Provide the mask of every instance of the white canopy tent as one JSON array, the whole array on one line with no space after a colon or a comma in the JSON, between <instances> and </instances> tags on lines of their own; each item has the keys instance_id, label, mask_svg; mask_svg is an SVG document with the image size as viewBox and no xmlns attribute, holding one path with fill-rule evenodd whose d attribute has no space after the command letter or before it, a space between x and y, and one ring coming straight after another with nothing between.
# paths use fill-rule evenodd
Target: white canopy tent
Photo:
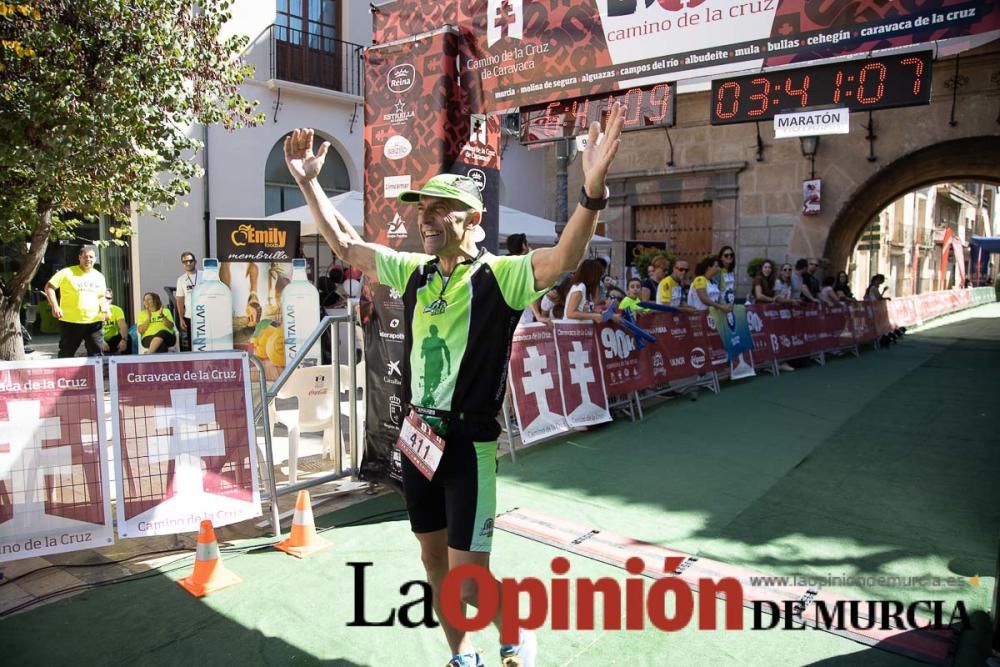
<instances>
[{"instance_id":1,"label":"white canopy tent","mask_svg":"<svg viewBox=\"0 0 1000 667\"><path fill-rule=\"evenodd\" d=\"M500 219L499 242L500 250L504 252L507 235L523 233L532 247L544 247L554 245L556 241L555 222L547 219L505 206L500 206ZM349 191L330 198L331 202L337 209L359 232L363 233L364 207L362 194L357 191ZM301 220L301 236L306 237L316 236L318 233L308 206L303 206L268 216L272 220ZM612 240L596 234L591 242L591 251L596 254L609 254Z\"/></svg>"}]
</instances>

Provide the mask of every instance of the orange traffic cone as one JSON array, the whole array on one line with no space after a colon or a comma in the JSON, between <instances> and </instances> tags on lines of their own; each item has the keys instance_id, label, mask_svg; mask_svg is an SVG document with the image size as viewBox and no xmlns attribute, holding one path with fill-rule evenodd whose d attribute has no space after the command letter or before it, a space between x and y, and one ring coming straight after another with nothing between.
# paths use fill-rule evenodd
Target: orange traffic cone
<instances>
[{"instance_id":1,"label":"orange traffic cone","mask_svg":"<svg viewBox=\"0 0 1000 667\"><path fill-rule=\"evenodd\" d=\"M200 526L194 568L190 576L180 579L177 583L194 596L201 597L231 585L240 583L241 579L223 566L212 523L210 520L202 520Z\"/></svg>"},{"instance_id":2,"label":"orange traffic cone","mask_svg":"<svg viewBox=\"0 0 1000 667\"><path fill-rule=\"evenodd\" d=\"M330 547L330 543L317 536L309 493L305 490L301 490L298 494L289 538L274 545L279 549L299 558L303 558L323 549Z\"/></svg>"}]
</instances>

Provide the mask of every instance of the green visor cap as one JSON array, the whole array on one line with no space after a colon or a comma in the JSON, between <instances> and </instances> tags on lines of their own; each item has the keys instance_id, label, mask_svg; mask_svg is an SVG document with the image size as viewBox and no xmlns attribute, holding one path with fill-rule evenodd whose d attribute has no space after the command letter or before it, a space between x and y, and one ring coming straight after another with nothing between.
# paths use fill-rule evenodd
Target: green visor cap
<instances>
[{"instance_id":1,"label":"green visor cap","mask_svg":"<svg viewBox=\"0 0 1000 667\"><path fill-rule=\"evenodd\" d=\"M406 190L399 194L397 198L401 203L409 204L418 203L421 196L427 196L459 200L470 208L482 213L485 208L479 188L475 181L469 177L455 174L440 174L430 179L420 190Z\"/></svg>"}]
</instances>

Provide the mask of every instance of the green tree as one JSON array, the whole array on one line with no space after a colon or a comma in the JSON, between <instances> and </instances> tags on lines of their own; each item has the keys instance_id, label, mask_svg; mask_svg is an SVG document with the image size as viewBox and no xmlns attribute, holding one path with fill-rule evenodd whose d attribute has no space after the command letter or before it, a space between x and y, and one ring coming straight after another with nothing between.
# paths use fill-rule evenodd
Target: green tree
<instances>
[{"instance_id":1,"label":"green tree","mask_svg":"<svg viewBox=\"0 0 1000 667\"><path fill-rule=\"evenodd\" d=\"M0 238L15 251L17 271L0 284L0 360L24 357L17 313L50 239L69 236L83 218L105 214L126 225L138 211L160 215L189 190L189 180L201 176L201 169L191 161L201 144L191 135L196 124L221 124L229 130L259 124L264 118L238 89L253 70L239 59L247 37L222 38L222 28L229 19L232 0L33 0L12 3L0 1Z\"/></svg>"}]
</instances>

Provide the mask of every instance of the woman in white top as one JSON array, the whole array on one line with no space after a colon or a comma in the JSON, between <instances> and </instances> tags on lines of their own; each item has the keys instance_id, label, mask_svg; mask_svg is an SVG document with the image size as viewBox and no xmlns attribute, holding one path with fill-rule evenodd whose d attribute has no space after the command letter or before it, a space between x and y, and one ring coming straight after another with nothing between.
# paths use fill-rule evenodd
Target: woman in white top
<instances>
[{"instance_id":1,"label":"woman in white top","mask_svg":"<svg viewBox=\"0 0 1000 667\"><path fill-rule=\"evenodd\" d=\"M571 279L571 286L566 297L564 316L563 320L581 320L599 323L603 321L602 314L595 311L595 304L598 300L600 283L604 270L604 266L598 259L585 259L580 264ZM616 321L620 321L620 316L615 315L611 318Z\"/></svg>"},{"instance_id":2,"label":"woman in white top","mask_svg":"<svg viewBox=\"0 0 1000 667\"><path fill-rule=\"evenodd\" d=\"M792 297L792 288L791 279L793 267L787 263L781 265L780 271L775 281L774 290L775 301L778 303L792 304L798 301Z\"/></svg>"},{"instance_id":3,"label":"woman in white top","mask_svg":"<svg viewBox=\"0 0 1000 667\"><path fill-rule=\"evenodd\" d=\"M703 259L696 265L695 276L688 293L688 306L700 311L708 310L712 306L727 312L732 311L732 306L721 300L722 295L719 287L713 280L717 275L720 269L718 257L711 256Z\"/></svg>"},{"instance_id":4,"label":"woman in white top","mask_svg":"<svg viewBox=\"0 0 1000 667\"><path fill-rule=\"evenodd\" d=\"M727 304L735 304L735 298L736 267L735 252L733 247L726 245L720 250L717 257L720 269L713 280L720 289L720 298L719 300Z\"/></svg>"}]
</instances>

